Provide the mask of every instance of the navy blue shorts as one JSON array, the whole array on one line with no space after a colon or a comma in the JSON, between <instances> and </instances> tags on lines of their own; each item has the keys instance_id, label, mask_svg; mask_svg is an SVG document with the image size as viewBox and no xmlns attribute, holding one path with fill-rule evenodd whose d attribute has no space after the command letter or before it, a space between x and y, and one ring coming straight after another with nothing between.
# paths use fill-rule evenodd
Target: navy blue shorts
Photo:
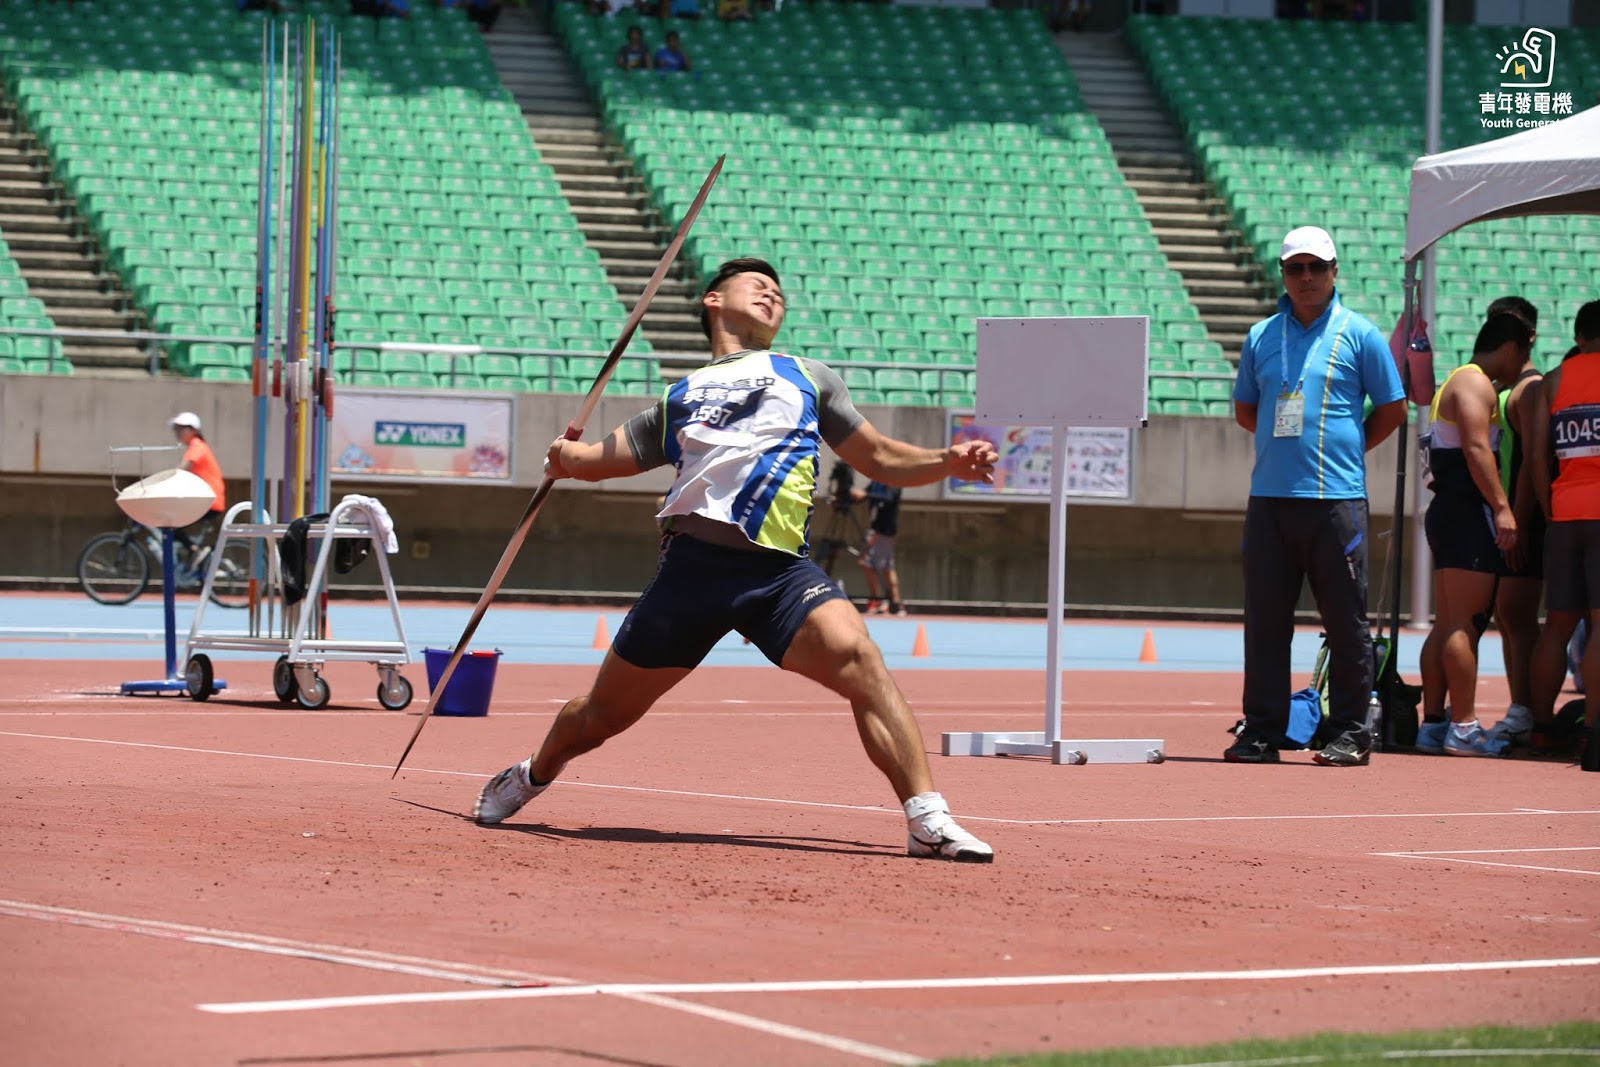
<instances>
[{"instance_id":1,"label":"navy blue shorts","mask_svg":"<svg viewBox=\"0 0 1600 1067\"><path fill-rule=\"evenodd\" d=\"M658 569L619 629L612 648L626 662L645 669L695 667L724 635L734 630L750 640L771 662L780 665L791 642L811 610L831 600L846 598L836 584L811 560L773 551L751 551L712 545L683 534L664 536Z\"/></svg>"},{"instance_id":2,"label":"navy blue shorts","mask_svg":"<svg viewBox=\"0 0 1600 1067\"><path fill-rule=\"evenodd\" d=\"M1495 530L1492 512L1480 496L1467 494L1439 494L1432 499L1425 514L1424 527L1435 570L1458 569L1489 574L1502 574L1505 568L1504 556L1495 543Z\"/></svg>"}]
</instances>

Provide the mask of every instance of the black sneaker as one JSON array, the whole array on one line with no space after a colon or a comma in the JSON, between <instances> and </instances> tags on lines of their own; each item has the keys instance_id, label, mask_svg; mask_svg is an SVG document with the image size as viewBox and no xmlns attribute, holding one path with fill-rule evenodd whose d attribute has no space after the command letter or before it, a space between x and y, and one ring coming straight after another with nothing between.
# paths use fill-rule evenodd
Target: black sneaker
<instances>
[{"instance_id":1,"label":"black sneaker","mask_svg":"<svg viewBox=\"0 0 1600 1067\"><path fill-rule=\"evenodd\" d=\"M1280 758L1278 749L1266 740L1246 734L1240 737L1234 744L1223 752L1224 761L1238 763L1278 763Z\"/></svg>"},{"instance_id":2,"label":"black sneaker","mask_svg":"<svg viewBox=\"0 0 1600 1067\"><path fill-rule=\"evenodd\" d=\"M1341 736L1314 754L1313 758L1315 763L1331 766L1362 766L1368 764L1370 756L1370 749L1362 747L1353 737Z\"/></svg>"}]
</instances>

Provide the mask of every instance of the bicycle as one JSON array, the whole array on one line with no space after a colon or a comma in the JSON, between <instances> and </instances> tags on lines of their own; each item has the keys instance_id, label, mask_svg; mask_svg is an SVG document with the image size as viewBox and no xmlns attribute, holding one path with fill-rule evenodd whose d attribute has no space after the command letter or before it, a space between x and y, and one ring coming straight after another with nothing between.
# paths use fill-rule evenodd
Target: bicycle
<instances>
[{"instance_id":1,"label":"bicycle","mask_svg":"<svg viewBox=\"0 0 1600 1067\"><path fill-rule=\"evenodd\" d=\"M76 572L81 588L94 602L120 606L134 601L147 589L152 571L159 572L162 556L161 532L130 520L122 532L97 535L88 541L78 556ZM228 543L216 563L217 573L210 592L211 601L221 607L236 608L247 606L251 564L250 546L244 542ZM175 587L180 590L200 590L213 562L212 545L203 545L197 550L175 537Z\"/></svg>"}]
</instances>

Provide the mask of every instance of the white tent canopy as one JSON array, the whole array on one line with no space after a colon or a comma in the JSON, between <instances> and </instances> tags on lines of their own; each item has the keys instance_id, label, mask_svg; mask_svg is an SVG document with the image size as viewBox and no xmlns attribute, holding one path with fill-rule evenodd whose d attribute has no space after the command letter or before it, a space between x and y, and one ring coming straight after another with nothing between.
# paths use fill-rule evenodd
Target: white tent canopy
<instances>
[{"instance_id":1,"label":"white tent canopy","mask_svg":"<svg viewBox=\"0 0 1600 1067\"><path fill-rule=\"evenodd\" d=\"M1409 262L1446 235L1474 221L1533 215L1600 214L1600 107L1594 107L1563 120L1492 141L1417 159L1413 168L1404 257Z\"/></svg>"}]
</instances>

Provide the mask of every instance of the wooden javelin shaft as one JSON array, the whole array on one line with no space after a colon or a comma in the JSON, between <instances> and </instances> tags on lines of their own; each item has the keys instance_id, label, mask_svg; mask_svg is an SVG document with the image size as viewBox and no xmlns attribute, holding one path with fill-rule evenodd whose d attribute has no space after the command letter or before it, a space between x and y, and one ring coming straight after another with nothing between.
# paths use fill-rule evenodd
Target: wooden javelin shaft
<instances>
[{"instance_id":1,"label":"wooden javelin shaft","mask_svg":"<svg viewBox=\"0 0 1600 1067\"><path fill-rule=\"evenodd\" d=\"M563 434L569 441L579 439L621 357L671 266L718 177L725 161L725 154L714 164L652 275L590 388L577 415ZM533 523L554 485L555 480L547 475L538 486L476 605L447 665L433 689L427 704L391 775L391 780L397 775L433 712L434 708L518 554Z\"/></svg>"}]
</instances>

